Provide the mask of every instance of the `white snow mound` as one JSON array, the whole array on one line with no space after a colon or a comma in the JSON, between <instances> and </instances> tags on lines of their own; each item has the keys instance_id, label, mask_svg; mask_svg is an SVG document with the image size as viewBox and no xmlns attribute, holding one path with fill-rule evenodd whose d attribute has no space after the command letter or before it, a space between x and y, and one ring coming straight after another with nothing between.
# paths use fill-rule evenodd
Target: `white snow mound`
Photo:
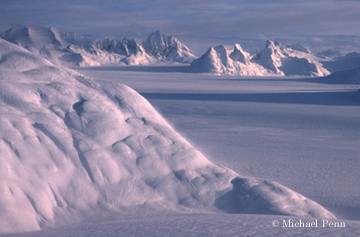
<instances>
[{"instance_id":1,"label":"white snow mound","mask_svg":"<svg viewBox=\"0 0 360 237\"><path fill-rule=\"evenodd\" d=\"M88 80L79 74L63 67L55 66L48 61L16 45L0 39L1 127L0 152L0 232L17 232L38 230L44 227L73 222L82 218L86 215L101 211L117 211L124 206L132 206L147 203L159 204L172 208L190 208L216 210L220 209L227 212L244 213L280 214L334 218L332 214L316 203L277 183L242 177L228 169L212 163L177 133L169 125L142 96L130 88L121 84Z\"/></svg>"}]
</instances>

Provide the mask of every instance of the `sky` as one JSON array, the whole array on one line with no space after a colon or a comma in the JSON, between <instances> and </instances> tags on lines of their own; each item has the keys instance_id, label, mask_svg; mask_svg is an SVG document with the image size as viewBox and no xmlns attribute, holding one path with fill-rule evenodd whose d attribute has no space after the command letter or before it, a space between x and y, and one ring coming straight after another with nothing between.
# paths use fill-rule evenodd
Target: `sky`
<instances>
[{"instance_id":1,"label":"sky","mask_svg":"<svg viewBox=\"0 0 360 237\"><path fill-rule=\"evenodd\" d=\"M287 43L301 43L309 47L333 47L347 49L360 49L360 1L330 0L274 0L270 1L260 0L245 1L241 0L224 0L220 1L206 0L116 0L104 0L100 1L92 0L63 0L59 1L49 0L0 0L0 32L4 32L11 27L24 25L31 26L53 26L61 30L75 32L94 38L103 38L107 37L118 38L128 37L143 40L152 32L158 30L167 35L175 35L180 41L200 51L218 44L229 44L240 43L244 48L253 49L264 45L266 39L276 40Z\"/></svg>"}]
</instances>

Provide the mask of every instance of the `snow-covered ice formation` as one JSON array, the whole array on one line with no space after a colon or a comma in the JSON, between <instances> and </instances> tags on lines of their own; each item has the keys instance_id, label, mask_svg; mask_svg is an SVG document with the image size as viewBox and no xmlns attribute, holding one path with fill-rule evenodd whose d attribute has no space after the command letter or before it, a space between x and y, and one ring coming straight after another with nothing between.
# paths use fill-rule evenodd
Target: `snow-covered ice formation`
<instances>
[{"instance_id":1,"label":"snow-covered ice formation","mask_svg":"<svg viewBox=\"0 0 360 237\"><path fill-rule=\"evenodd\" d=\"M145 204L158 204L172 209L177 208L215 210L237 213L283 214L313 217L334 218L332 214L313 201L275 182L240 176L231 170L213 163L208 160L177 133L170 126L143 97L129 87L121 84L87 79L82 75L62 66L57 66L40 56L12 43L0 39L1 126L0 154L0 232L16 232L37 230L45 227L69 223L81 219L88 214L98 212L117 212L122 206L133 206Z\"/></svg>"}]
</instances>

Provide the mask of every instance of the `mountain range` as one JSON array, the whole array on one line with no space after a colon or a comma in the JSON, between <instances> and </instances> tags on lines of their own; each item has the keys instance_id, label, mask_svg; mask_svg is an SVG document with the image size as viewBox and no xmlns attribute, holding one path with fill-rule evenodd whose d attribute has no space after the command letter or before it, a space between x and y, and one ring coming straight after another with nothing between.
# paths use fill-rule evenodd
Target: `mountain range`
<instances>
[{"instance_id":1,"label":"mountain range","mask_svg":"<svg viewBox=\"0 0 360 237\"><path fill-rule=\"evenodd\" d=\"M81 66L79 67L114 65L165 65L170 63L190 65L189 71L193 72L232 75L263 76L326 76L334 72L352 69L360 66L360 54L355 52L344 55L337 51L329 50L317 53L313 53L307 48L299 44L289 45L284 46L280 43L267 40L264 48L251 55L243 50L239 43L230 48L222 45L211 47L200 57L196 57L189 48L173 36L166 36L157 31L150 34L148 38L141 43L137 43L134 39L123 38L122 40L109 38L92 41L76 33L63 32L52 27L48 28L24 27L19 29L12 28L1 34L0 37L10 42L20 45L30 51L35 52L55 63L67 66Z\"/></svg>"},{"instance_id":2,"label":"mountain range","mask_svg":"<svg viewBox=\"0 0 360 237\"><path fill-rule=\"evenodd\" d=\"M1 34L0 37L8 41L22 46L31 51L36 51L47 59L57 63L69 66L87 66L118 65L145 65L166 62L174 63L178 62L183 63L189 63L196 58L187 47L180 42L173 36L166 36L157 31L151 34L142 44L138 44L134 39L123 38L122 40L114 39L105 39L93 41L86 39L79 34L62 32L54 28L26 27L17 29L12 28Z\"/></svg>"}]
</instances>

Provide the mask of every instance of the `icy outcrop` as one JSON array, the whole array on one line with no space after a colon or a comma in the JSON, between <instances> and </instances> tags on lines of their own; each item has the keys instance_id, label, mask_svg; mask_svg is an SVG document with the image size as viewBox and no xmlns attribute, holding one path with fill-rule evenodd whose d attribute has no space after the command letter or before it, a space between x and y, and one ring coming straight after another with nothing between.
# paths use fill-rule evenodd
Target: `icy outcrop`
<instances>
[{"instance_id":1,"label":"icy outcrop","mask_svg":"<svg viewBox=\"0 0 360 237\"><path fill-rule=\"evenodd\" d=\"M153 56L158 59L165 59L174 62L190 63L196 58L194 54L184 45L173 36L166 36L160 33L160 31L157 31L150 34L149 36L142 44L145 50L148 54Z\"/></svg>"},{"instance_id":2,"label":"icy outcrop","mask_svg":"<svg viewBox=\"0 0 360 237\"><path fill-rule=\"evenodd\" d=\"M0 67L1 105L0 174L0 232L11 232L32 231L45 227L75 222L90 213L117 212L126 206L158 204L172 209L181 208L189 208L214 210L216 207L229 212L229 208L222 200L232 199L229 205L236 206L235 212L240 213L249 212L244 208L243 199L252 207L261 207L253 209L254 213L268 214L275 211L279 214L333 218L332 214L311 200L274 182L242 177L229 169L213 164L176 132L171 127L142 96L130 88L122 84L90 80L71 70L51 63L47 60L16 45L0 39Z\"/></svg>"}]
</instances>

